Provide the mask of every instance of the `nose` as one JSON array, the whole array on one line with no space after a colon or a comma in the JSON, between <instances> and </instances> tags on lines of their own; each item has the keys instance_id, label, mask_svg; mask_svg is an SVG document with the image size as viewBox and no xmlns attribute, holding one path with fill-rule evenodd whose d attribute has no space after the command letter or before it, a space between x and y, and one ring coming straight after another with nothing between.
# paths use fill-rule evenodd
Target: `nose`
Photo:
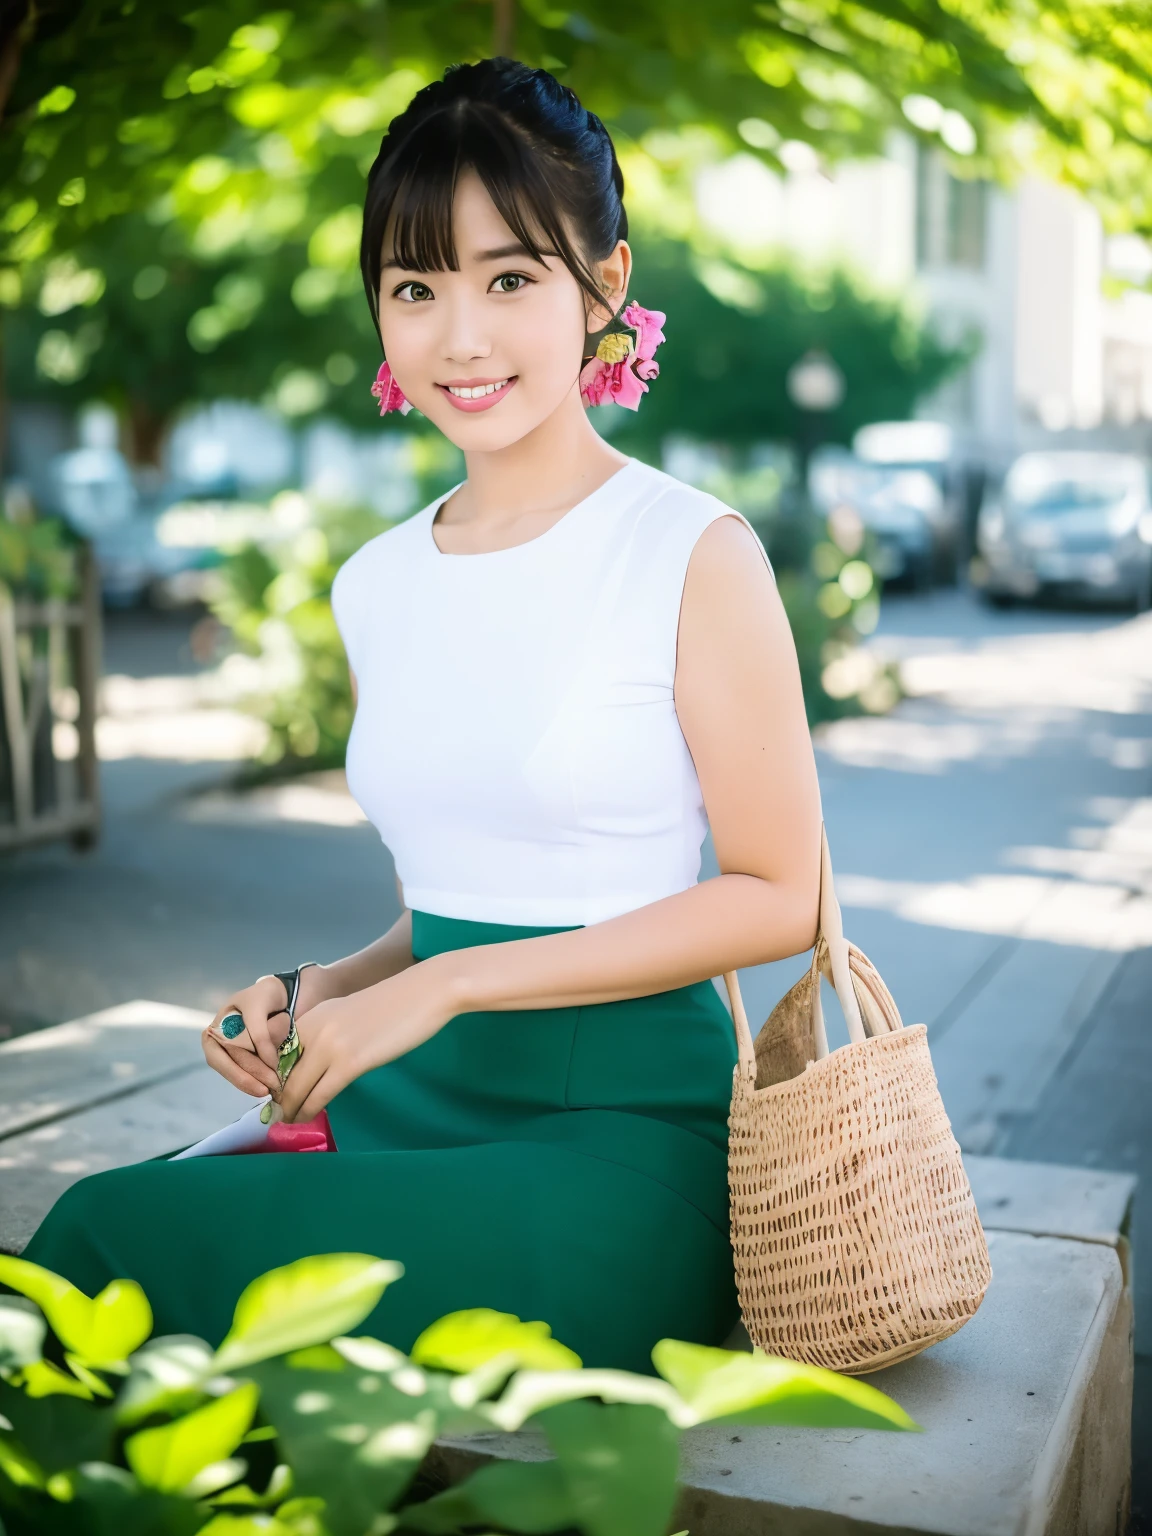
<instances>
[{"instance_id":1,"label":"nose","mask_svg":"<svg viewBox=\"0 0 1152 1536\"><path fill-rule=\"evenodd\" d=\"M448 296L442 312L446 320L442 340L442 351L445 361L457 364L472 362L491 356L492 345L482 313L482 307L466 289L452 293Z\"/></svg>"}]
</instances>

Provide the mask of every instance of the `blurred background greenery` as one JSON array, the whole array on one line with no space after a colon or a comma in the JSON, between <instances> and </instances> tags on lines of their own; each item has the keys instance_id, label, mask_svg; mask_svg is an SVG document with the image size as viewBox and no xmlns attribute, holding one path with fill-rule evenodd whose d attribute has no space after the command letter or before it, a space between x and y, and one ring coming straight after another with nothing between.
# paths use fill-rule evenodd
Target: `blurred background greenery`
<instances>
[{"instance_id":1,"label":"blurred background greenery","mask_svg":"<svg viewBox=\"0 0 1152 1536\"><path fill-rule=\"evenodd\" d=\"M1110 229L1152 233L1152 31L1144 3L1050 0L638 0L626 7L595 0L305 0L279 11L253 0L207 0L192 10L163 0L14 0L0 21L0 346L5 397L20 403L108 407L152 519L166 512L160 467L174 428L192 408L223 400L255 402L296 429L321 420L404 440L403 481L385 512L313 499L291 537L241 538L237 520L197 557L216 574L196 587L243 648L294 654L294 666L258 704L273 727L267 760L301 767L340 760L351 706L327 596L333 571L360 540L454 482L460 466L419 421L378 423L368 391L380 354L361 291L357 259L363 179L390 118L449 62L503 51L553 70L608 122L620 150L637 253L637 297L670 315L660 381L635 418L600 422L623 449L674 469L692 465L692 444L709 450L696 476L752 516L772 551L799 644L811 718L890 706L897 693L888 673L844 658L875 625L882 570L861 527L827 526L805 506L807 462L818 445L847 444L867 422L904 420L972 359L977 336L938 333L915 302L837 264L804 263L774 247L725 237L698 215L699 176L741 154L783 175L807 155L820 167L880 153L897 130L943 161L955 187L1041 174L1090 195ZM793 377L805 358L833 382L815 406ZM8 495L8 521L30 529L36 508L24 493ZM272 475L268 495L299 482L299 464Z\"/></svg>"}]
</instances>

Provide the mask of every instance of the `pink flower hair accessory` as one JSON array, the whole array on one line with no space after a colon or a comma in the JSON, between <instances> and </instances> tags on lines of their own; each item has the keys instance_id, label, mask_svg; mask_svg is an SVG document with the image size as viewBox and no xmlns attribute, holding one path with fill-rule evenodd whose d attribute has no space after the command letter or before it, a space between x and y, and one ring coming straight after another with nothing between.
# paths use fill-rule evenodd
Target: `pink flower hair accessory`
<instances>
[{"instance_id":1,"label":"pink flower hair accessory","mask_svg":"<svg viewBox=\"0 0 1152 1536\"><path fill-rule=\"evenodd\" d=\"M402 414L406 414L413 408L394 379L389 365L386 360L380 366L375 381L370 391L373 397L379 400L381 416L393 411L398 411Z\"/></svg>"},{"instance_id":2,"label":"pink flower hair accessory","mask_svg":"<svg viewBox=\"0 0 1152 1536\"><path fill-rule=\"evenodd\" d=\"M612 403L637 411L642 395L648 391L648 382L659 375L659 365L654 358L655 349L664 342L665 313L647 310L634 301L625 308L622 317L624 324L635 332L635 340L620 332L609 333L600 340L593 358L579 374L583 402L589 407Z\"/></svg>"}]
</instances>

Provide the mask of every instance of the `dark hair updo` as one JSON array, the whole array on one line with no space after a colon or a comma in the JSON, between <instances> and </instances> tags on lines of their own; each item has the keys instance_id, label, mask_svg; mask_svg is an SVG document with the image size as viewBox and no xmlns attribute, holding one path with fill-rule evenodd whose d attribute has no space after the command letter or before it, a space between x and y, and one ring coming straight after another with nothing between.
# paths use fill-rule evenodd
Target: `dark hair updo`
<instances>
[{"instance_id":1,"label":"dark hair updo","mask_svg":"<svg viewBox=\"0 0 1152 1536\"><path fill-rule=\"evenodd\" d=\"M406 269L423 272L459 270L451 220L454 194L461 171L474 169L508 227L534 257L558 256L591 300L604 300L593 269L627 234L622 175L612 142L601 121L549 72L503 58L449 67L443 79L425 87L390 125L369 175L361 247L361 268L369 306L379 330L379 294L385 232L392 223L390 256Z\"/></svg>"}]
</instances>

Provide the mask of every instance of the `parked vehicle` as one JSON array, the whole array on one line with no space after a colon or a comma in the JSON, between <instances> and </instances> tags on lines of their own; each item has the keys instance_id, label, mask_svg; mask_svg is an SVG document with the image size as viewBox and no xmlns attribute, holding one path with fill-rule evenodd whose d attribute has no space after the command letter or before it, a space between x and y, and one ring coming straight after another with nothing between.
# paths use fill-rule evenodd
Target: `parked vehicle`
<instances>
[{"instance_id":1,"label":"parked vehicle","mask_svg":"<svg viewBox=\"0 0 1152 1536\"><path fill-rule=\"evenodd\" d=\"M142 508L129 465L116 447L108 442L90 443L56 457L51 466L52 506L73 530L89 541L95 559L104 603L111 607L126 607L147 600L201 562L198 552L167 546L157 538L157 519Z\"/></svg>"},{"instance_id":2,"label":"parked vehicle","mask_svg":"<svg viewBox=\"0 0 1152 1536\"><path fill-rule=\"evenodd\" d=\"M1136 456L1107 452L1060 451L1026 453L1013 463L999 493L987 495L980 513L977 534L984 594L993 604L1033 598L1046 592L1132 603L1140 612L1152 604L1152 504L1147 466Z\"/></svg>"},{"instance_id":3,"label":"parked vehicle","mask_svg":"<svg viewBox=\"0 0 1152 1536\"><path fill-rule=\"evenodd\" d=\"M941 491L932 476L920 469L868 464L842 449L824 449L814 457L810 473L810 493L817 510L830 517L838 507L848 506L858 515L871 537L871 563L884 582L924 589L932 584L936 525L940 515Z\"/></svg>"},{"instance_id":4,"label":"parked vehicle","mask_svg":"<svg viewBox=\"0 0 1152 1536\"><path fill-rule=\"evenodd\" d=\"M935 582L950 584L956 580L959 559L966 543L965 526L970 467L961 460L953 432L946 424L927 419L871 423L859 429L853 440L853 452L858 460L892 477L917 476L917 480L901 478L901 502L910 495L927 520L931 536L930 571L923 585ZM926 491L925 482L932 481L932 493Z\"/></svg>"}]
</instances>

